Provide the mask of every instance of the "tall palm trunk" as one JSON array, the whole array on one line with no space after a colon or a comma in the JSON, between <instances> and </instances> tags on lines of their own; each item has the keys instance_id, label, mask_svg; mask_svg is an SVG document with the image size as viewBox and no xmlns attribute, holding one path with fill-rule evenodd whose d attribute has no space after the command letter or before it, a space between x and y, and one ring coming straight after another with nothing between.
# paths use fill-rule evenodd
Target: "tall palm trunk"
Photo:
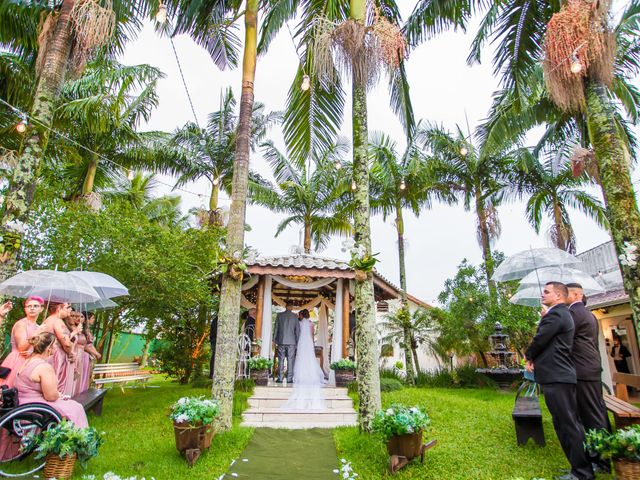
<instances>
[{"instance_id":1,"label":"tall palm trunk","mask_svg":"<svg viewBox=\"0 0 640 480\"><path fill-rule=\"evenodd\" d=\"M232 199L227 237L227 248L230 253L243 251L248 181L251 126L251 117L254 101L254 85L257 54L257 34L258 0L246 0L245 21L245 43L244 47L241 100L232 183ZM216 419L217 427L223 431L232 428L232 414L235 370L237 359L236 339L239 328L241 286L242 280L234 279L224 274L221 287L217 343L215 355L215 368L211 395L220 402L221 410L220 414Z\"/></svg>"},{"instance_id":2,"label":"tall palm trunk","mask_svg":"<svg viewBox=\"0 0 640 480\"><path fill-rule=\"evenodd\" d=\"M377 337L376 333L375 302L373 286L373 274L368 272L365 281L355 281L356 336L359 404L359 418L360 428L365 431L371 431L373 418L381 406ZM353 81L352 115L353 119L353 165L354 179L356 183L354 220L355 240L358 245L364 247L366 254L371 254L368 155L367 102L365 85L360 85ZM366 6L365 0L350 0L351 19L364 24L365 20ZM356 78L355 69L352 78Z\"/></svg>"},{"instance_id":3,"label":"tall palm trunk","mask_svg":"<svg viewBox=\"0 0 640 480\"><path fill-rule=\"evenodd\" d=\"M46 127L51 127L54 113L54 103L58 96L64 78L73 40L73 32L70 14L75 0L64 0L51 38L47 45L46 57L37 84L31 114L37 121L30 125L23 141L22 152L14 169L8 192L6 196L5 207L1 223L3 227L10 221L24 221L32 202L37 174L47 146L49 131ZM0 281L15 273L17 251L13 252L0 266Z\"/></svg>"},{"instance_id":4,"label":"tall palm trunk","mask_svg":"<svg viewBox=\"0 0 640 480\"><path fill-rule=\"evenodd\" d=\"M303 246L305 254L310 254L311 252L311 229L310 220L309 220L305 222L304 229L304 235Z\"/></svg>"},{"instance_id":5,"label":"tall palm trunk","mask_svg":"<svg viewBox=\"0 0 640 480\"><path fill-rule=\"evenodd\" d=\"M497 293L495 283L491 278L493 274L493 261L491 249L489 230L487 216L487 212L481 194L480 189L476 188L475 198L476 202L476 213L478 220L478 225L480 236L483 260L490 295L495 298Z\"/></svg>"},{"instance_id":6,"label":"tall palm trunk","mask_svg":"<svg viewBox=\"0 0 640 480\"><path fill-rule=\"evenodd\" d=\"M404 240L404 227L402 209L401 205L397 202L396 207L396 227L398 239L399 267L401 293L402 309L406 310L405 318L408 324L404 329L404 352L406 368L406 380L410 385L414 385L414 370L412 356L412 335L410 327L410 315L408 311L408 301L406 275Z\"/></svg>"},{"instance_id":7,"label":"tall palm trunk","mask_svg":"<svg viewBox=\"0 0 640 480\"><path fill-rule=\"evenodd\" d=\"M210 211L214 211L217 210L218 206L219 196L219 184L214 184L213 186L212 184L212 189L209 202L209 207Z\"/></svg>"},{"instance_id":8,"label":"tall palm trunk","mask_svg":"<svg viewBox=\"0 0 640 480\"><path fill-rule=\"evenodd\" d=\"M418 348L417 347L417 342L413 339L413 335L412 337L412 341L411 346L415 368L416 374L419 375L420 373L420 369L418 357L417 352Z\"/></svg>"},{"instance_id":9,"label":"tall palm trunk","mask_svg":"<svg viewBox=\"0 0 640 480\"><path fill-rule=\"evenodd\" d=\"M566 237L565 232L564 224L562 220L562 213L559 205L554 198L553 212L554 216L554 221L556 232L556 247L562 250L567 251L568 247L568 242Z\"/></svg>"},{"instance_id":10,"label":"tall palm trunk","mask_svg":"<svg viewBox=\"0 0 640 480\"><path fill-rule=\"evenodd\" d=\"M88 167L83 184L82 189L82 194L83 196L91 194L93 192L95 179L97 171L98 165L98 159L96 158L91 161Z\"/></svg>"},{"instance_id":11,"label":"tall palm trunk","mask_svg":"<svg viewBox=\"0 0 640 480\"><path fill-rule=\"evenodd\" d=\"M606 211L614 244L618 255L624 254L625 242L640 248L640 215L630 176L629 165L629 153L621 139L614 121L614 109L603 85L594 81L588 81L586 86L588 131L595 151L603 194L607 207ZM629 296L636 333L640 339L639 325L640 319L640 268L637 262L630 265L620 264L625 290Z\"/></svg>"}]
</instances>

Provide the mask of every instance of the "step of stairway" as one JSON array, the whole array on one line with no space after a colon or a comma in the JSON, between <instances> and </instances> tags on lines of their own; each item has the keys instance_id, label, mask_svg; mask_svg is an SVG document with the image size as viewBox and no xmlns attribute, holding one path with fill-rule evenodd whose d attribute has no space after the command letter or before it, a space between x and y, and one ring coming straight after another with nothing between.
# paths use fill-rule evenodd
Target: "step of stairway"
<instances>
[{"instance_id":1,"label":"step of stairway","mask_svg":"<svg viewBox=\"0 0 640 480\"><path fill-rule=\"evenodd\" d=\"M279 408L287 402L289 395L277 396L264 396L262 397L254 395L248 399L249 406L255 408ZM325 402L328 409L341 408L353 408L353 403L350 397L343 398L329 397L325 397Z\"/></svg>"},{"instance_id":2,"label":"step of stairway","mask_svg":"<svg viewBox=\"0 0 640 480\"><path fill-rule=\"evenodd\" d=\"M332 426L336 426L346 424L352 425L357 423L357 414L353 408L338 408L328 409L324 411L312 411L290 410L273 407L254 408L252 407L243 412L243 425L248 426L266 426L267 423L290 424L308 424Z\"/></svg>"},{"instance_id":3,"label":"step of stairway","mask_svg":"<svg viewBox=\"0 0 640 480\"><path fill-rule=\"evenodd\" d=\"M288 398L294 389L290 386L256 386L254 389L253 396L263 398L267 397L276 398ZM320 390L324 398L349 398L347 389L343 387L322 387Z\"/></svg>"},{"instance_id":4,"label":"step of stairway","mask_svg":"<svg viewBox=\"0 0 640 480\"><path fill-rule=\"evenodd\" d=\"M243 421L241 425L245 427L264 428L289 429L301 429L322 428L326 428L349 427L358 425L357 421L331 422L322 422L304 421L296 422L288 421L284 422L280 421L262 421L258 422L250 421Z\"/></svg>"}]
</instances>

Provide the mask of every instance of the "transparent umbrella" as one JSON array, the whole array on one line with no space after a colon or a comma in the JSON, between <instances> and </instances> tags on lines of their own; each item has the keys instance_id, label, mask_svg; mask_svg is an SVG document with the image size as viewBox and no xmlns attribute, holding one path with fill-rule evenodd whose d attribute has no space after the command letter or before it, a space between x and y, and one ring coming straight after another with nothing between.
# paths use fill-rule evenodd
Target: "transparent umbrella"
<instances>
[{"instance_id":1,"label":"transparent umbrella","mask_svg":"<svg viewBox=\"0 0 640 480\"><path fill-rule=\"evenodd\" d=\"M534 307L538 307L541 306L541 289L537 286L521 286L516 292L509 300L510 303L515 304Z\"/></svg>"},{"instance_id":2,"label":"transparent umbrella","mask_svg":"<svg viewBox=\"0 0 640 480\"><path fill-rule=\"evenodd\" d=\"M110 275L99 272L85 271L72 271L68 274L83 280L94 288L103 299L129 295L127 287Z\"/></svg>"},{"instance_id":3,"label":"transparent umbrella","mask_svg":"<svg viewBox=\"0 0 640 480\"><path fill-rule=\"evenodd\" d=\"M6 280L0 284L0 294L23 298L31 296L39 296L47 301L77 303L89 303L97 300L101 297L92 286L82 279L71 275L67 272L52 270L29 270L18 274Z\"/></svg>"},{"instance_id":4,"label":"transparent umbrella","mask_svg":"<svg viewBox=\"0 0 640 480\"><path fill-rule=\"evenodd\" d=\"M81 311L85 311L90 312L98 310L102 310L117 307L118 305L117 303L107 298L102 298L94 302L84 304L82 303L74 304L74 307Z\"/></svg>"},{"instance_id":5,"label":"transparent umbrella","mask_svg":"<svg viewBox=\"0 0 640 480\"><path fill-rule=\"evenodd\" d=\"M539 295L546 283L553 281L564 283L579 283L582 287L586 296L603 293L605 289L590 275L586 272L568 267L545 267L532 272L523 278L520 283L521 286L537 287Z\"/></svg>"},{"instance_id":6,"label":"transparent umbrella","mask_svg":"<svg viewBox=\"0 0 640 480\"><path fill-rule=\"evenodd\" d=\"M544 267L570 265L582 263L580 259L562 250L555 248L539 248L522 251L507 258L496 268L491 280L501 282L519 279L536 270Z\"/></svg>"}]
</instances>

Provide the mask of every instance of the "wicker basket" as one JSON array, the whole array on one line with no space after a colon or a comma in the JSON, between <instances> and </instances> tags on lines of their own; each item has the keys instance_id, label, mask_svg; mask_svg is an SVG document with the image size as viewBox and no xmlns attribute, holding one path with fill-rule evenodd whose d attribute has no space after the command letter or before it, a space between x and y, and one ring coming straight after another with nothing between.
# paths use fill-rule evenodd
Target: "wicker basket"
<instances>
[{"instance_id":1,"label":"wicker basket","mask_svg":"<svg viewBox=\"0 0 640 480\"><path fill-rule=\"evenodd\" d=\"M619 459L615 459L614 464L616 475L617 480L640 480L640 463L639 461L626 458Z\"/></svg>"},{"instance_id":2,"label":"wicker basket","mask_svg":"<svg viewBox=\"0 0 640 480\"><path fill-rule=\"evenodd\" d=\"M45 464L43 472L45 479L49 479L66 480L72 477L74 468L77 458L77 454L72 454L74 455L62 457L54 454L47 455L45 459Z\"/></svg>"}]
</instances>

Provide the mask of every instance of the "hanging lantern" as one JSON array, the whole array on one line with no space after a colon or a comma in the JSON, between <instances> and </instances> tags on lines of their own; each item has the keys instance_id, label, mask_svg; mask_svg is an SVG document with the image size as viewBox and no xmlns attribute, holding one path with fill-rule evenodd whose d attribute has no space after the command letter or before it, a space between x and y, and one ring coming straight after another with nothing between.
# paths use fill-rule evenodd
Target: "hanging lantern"
<instances>
[{"instance_id":1,"label":"hanging lantern","mask_svg":"<svg viewBox=\"0 0 640 480\"><path fill-rule=\"evenodd\" d=\"M338 160L336 160L335 164L335 168L336 170L340 170L342 167L341 162Z\"/></svg>"},{"instance_id":2,"label":"hanging lantern","mask_svg":"<svg viewBox=\"0 0 640 480\"><path fill-rule=\"evenodd\" d=\"M166 6L160 1L157 13L156 12L155 18L158 23L163 24L167 21L167 18L168 14Z\"/></svg>"},{"instance_id":3,"label":"hanging lantern","mask_svg":"<svg viewBox=\"0 0 640 480\"><path fill-rule=\"evenodd\" d=\"M23 117L20 121L15 127L17 132L19 133L23 133L26 131L28 123L26 119Z\"/></svg>"},{"instance_id":4,"label":"hanging lantern","mask_svg":"<svg viewBox=\"0 0 640 480\"><path fill-rule=\"evenodd\" d=\"M351 184L351 188L354 192L356 190L357 186L356 182L355 181L354 179Z\"/></svg>"},{"instance_id":5,"label":"hanging lantern","mask_svg":"<svg viewBox=\"0 0 640 480\"><path fill-rule=\"evenodd\" d=\"M406 189L406 184L404 179L402 179L402 180L399 187L402 191Z\"/></svg>"},{"instance_id":6,"label":"hanging lantern","mask_svg":"<svg viewBox=\"0 0 640 480\"><path fill-rule=\"evenodd\" d=\"M311 85L311 83L309 75L305 74L303 77L301 85L301 90L303 91L307 91L310 89Z\"/></svg>"},{"instance_id":7,"label":"hanging lantern","mask_svg":"<svg viewBox=\"0 0 640 480\"><path fill-rule=\"evenodd\" d=\"M132 170L128 170L128 174L127 177L129 181L135 180L134 179L134 171Z\"/></svg>"},{"instance_id":8,"label":"hanging lantern","mask_svg":"<svg viewBox=\"0 0 640 480\"><path fill-rule=\"evenodd\" d=\"M572 73L577 74L581 72L583 68L583 66L579 59L575 54L572 58L572 63L571 61L570 69Z\"/></svg>"},{"instance_id":9,"label":"hanging lantern","mask_svg":"<svg viewBox=\"0 0 640 480\"><path fill-rule=\"evenodd\" d=\"M464 146L460 148L460 153L463 157L467 155L468 153L468 149Z\"/></svg>"}]
</instances>

